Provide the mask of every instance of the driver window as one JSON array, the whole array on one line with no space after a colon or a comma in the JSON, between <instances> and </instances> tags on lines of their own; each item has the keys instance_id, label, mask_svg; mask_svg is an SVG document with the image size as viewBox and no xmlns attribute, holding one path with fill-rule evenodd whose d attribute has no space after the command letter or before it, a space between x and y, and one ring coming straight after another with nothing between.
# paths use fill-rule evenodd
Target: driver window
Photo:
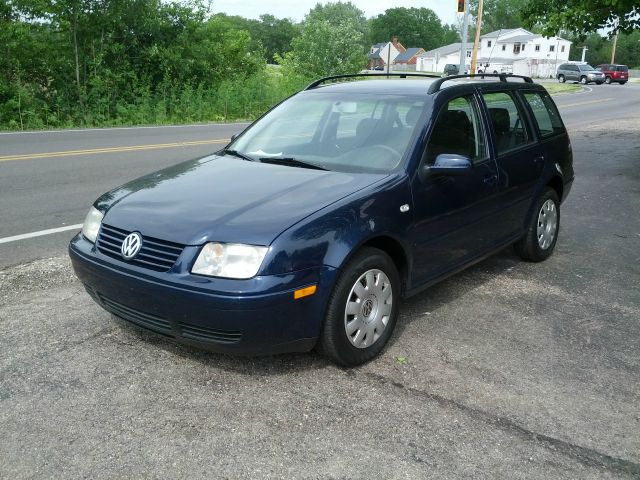
<instances>
[{"instance_id":1,"label":"driver window","mask_svg":"<svg viewBox=\"0 0 640 480\"><path fill-rule=\"evenodd\" d=\"M433 164L437 156L444 153L463 155L468 158L475 164L485 160L488 156L483 128L479 117L477 105L472 94L450 100L441 110L434 125L427 145L425 159L428 165Z\"/></svg>"}]
</instances>

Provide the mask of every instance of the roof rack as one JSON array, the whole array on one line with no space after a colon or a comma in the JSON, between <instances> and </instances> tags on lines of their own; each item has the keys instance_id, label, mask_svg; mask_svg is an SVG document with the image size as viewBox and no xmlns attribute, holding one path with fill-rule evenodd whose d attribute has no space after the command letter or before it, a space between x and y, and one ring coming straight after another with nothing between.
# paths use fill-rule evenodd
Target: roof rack
<instances>
[{"instance_id":1,"label":"roof rack","mask_svg":"<svg viewBox=\"0 0 640 480\"><path fill-rule=\"evenodd\" d=\"M362 77L397 77L402 78L411 77L442 78L438 75L415 73L409 73L395 72L393 73L368 73L350 74L334 75L321 78L308 85L304 90L309 90L315 88L324 83L331 80Z\"/></svg>"},{"instance_id":2,"label":"roof rack","mask_svg":"<svg viewBox=\"0 0 640 480\"><path fill-rule=\"evenodd\" d=\"M530 77L525 76L502 73L498 74L486 74L471 74L453 75L445 77L440 78L432 83L429 87L428 94L432 94L440 90L440 88L444 82L451 80L462 78L470 78L474 79L477 77L483 79L487 77L492 78L499 78L501 82L505 82L506 84L508 78L518 78L523 79L525 83L534 83Z\"/></svg>"}]
</instances>

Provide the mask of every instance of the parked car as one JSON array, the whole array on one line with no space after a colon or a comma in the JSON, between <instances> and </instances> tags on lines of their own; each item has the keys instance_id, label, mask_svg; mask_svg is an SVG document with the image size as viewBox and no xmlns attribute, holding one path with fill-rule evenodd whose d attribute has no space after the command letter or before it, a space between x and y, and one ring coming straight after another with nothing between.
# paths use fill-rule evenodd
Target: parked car
<instances>
[{"instance_id":1,"label":"parked car","mask_svg":"<svg viewBox=\"0 0 640 480\"><path fill-rule=\"evenodd\" d=\"M559 66L557 70L557 78L560 83L568 81L580 82L582 84L595 83L599 85L605 81L605 77L603 73L595 69L590 64L574 63L566 63Z\"/></svg>"},{"instance_id":2,"label":"parked car","mask_svg":"<svg viewBox=\"0 0 640 480\"><path fill-rule=\"evenodd\" d=\"M444 68L443 72L445 76L458 75L459 71L459 66L455 64L446 64Z\"/></svg>"},{"instance_id":3,"label":"parked car","mask_svg":"<svg viewBox=\"0 0 640 480\"><path fill-rule=\"evenodd\" d=\"M629 79L629 73L627 65L614 64L603 64L597 66L596 69L602 72L605 77L604 82L608 84L614 83L618 83L624 85Z\"/></svg>"},{"instance_id":4,"label":"parked car","mask_svg":"<svg viewBox=\"0 0 640 480\"><path fill-rule=\"evenodd\" d=\"M381 71L385 70L385 67L382 65L377 65L373 67L373 70L377 71Z\"/></svg>"},{"instance_id":5,"label":"parked car","mask_svg":"<svg viewBox=\"0 0 640 480\"><path fill-rule=\"evenodd\" d=\"M382 78L344 82L337 76L319 80L263 115L219 152L147 175L100 196L89 210L81 232L70 242L69 251L75 272L89 294L102 308L122 319L185 343L221 352L255 354L318 350L340 365L355 366L371 359L383 349L394 329L402 299L422 292L425 288L511 245L524 260L539 262L551 256L559 234L561 202L568 196L574 177L571 143L555 104L544 88L526 77L453 79L432 76L410 81L394 73L388 81L380 74L365 74Z\"/></svg>"}]
</instances>

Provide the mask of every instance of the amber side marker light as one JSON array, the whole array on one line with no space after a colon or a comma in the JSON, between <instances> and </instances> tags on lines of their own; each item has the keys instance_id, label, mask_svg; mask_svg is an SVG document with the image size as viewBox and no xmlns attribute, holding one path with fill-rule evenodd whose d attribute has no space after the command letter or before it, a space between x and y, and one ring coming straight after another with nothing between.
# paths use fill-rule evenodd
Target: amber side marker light
<instances>
[{"instance_id":1,"label":"amber side marker light","mask_svg":"<svg viewBox=\"0 0 640 480\"><path fill-rule=\"evenodd\" d=\"M317 285L313 285L294 291L294 299L296 300L305 297L313 295L316 291L317 289Z\"/></svg>"}]
</instances>

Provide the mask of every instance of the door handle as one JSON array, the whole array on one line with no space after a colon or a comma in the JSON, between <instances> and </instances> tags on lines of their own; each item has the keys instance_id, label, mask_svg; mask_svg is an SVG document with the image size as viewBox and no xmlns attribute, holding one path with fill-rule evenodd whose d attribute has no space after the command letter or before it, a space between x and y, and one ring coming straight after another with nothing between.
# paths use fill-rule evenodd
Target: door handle
<instances>
[{"instance_id":1,"label":"door handle","mask_svg":"<svg viewBox=\"0 0 640 480\"><path fill-rule=\"evenodd\" d=\"M493 175L488 175L483 178L483 183L486 185L491 186L495 185L495 184L497 180L497 175L495 174L491 174Z\"/></svg>"},{"instance_id":2,"label":"door handle","mask_svg":"<svg viewBox=\"0 0 640 480\"><path fill-rule=\"evenodd\" d=\"M543 162L545 158L544 155L540 155L535 157L534 157L533 161L535 162L533 163L539 163Z\"/></svg>"}]
</instances>

